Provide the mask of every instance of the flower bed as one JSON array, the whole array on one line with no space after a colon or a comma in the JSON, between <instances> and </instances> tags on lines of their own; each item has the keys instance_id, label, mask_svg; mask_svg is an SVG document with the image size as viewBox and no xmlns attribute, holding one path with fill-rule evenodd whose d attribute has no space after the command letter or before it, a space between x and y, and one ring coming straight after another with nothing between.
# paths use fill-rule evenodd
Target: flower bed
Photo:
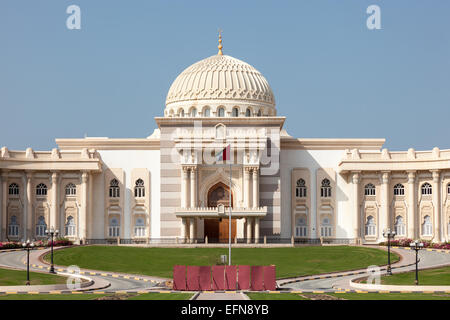
<instances>
[{"instance_id":1,"label":"flower bed","mask_svg":"<svg viewBox=\"0 0 450 320\"><path fill-rule=\"evenodd\" d=\"M427 240L419 240L424 244L424 248L443 249L450 250L450 242L438 243L432 243L431 241ZM406 238L402 238L400 239L395 239L390 241L391 245L391 246L406 247L410 247L410 243L415 241L416 240ZM384 242L379 243L379 245L387 246L388 242L386 241Z\"/></svg>"},{"instance_id":2,"label":"flower bed","mask_svg":"<svg viewBox=\"0 0 450 320\"><path fill-rule=\"evenodd\" d=\"M18 249L23 248L22 243L23 242L0 242L0 250L14 249ZM65 238L59 238L53 241L53 246L68 246L73 245L73 242ZM39 240L33 242L35 247L50 247L52 243L51 241L45 241Z\"/></svg>"}]
</instances>

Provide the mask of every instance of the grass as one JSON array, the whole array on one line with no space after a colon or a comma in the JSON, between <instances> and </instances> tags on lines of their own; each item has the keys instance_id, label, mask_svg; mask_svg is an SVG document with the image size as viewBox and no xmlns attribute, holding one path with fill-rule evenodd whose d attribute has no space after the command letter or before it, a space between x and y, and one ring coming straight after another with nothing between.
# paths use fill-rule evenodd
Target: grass
<instances>
[{"instance_id":1,"label":"grass","mask_svg":"<svg viewBox=\"0 0 450 320\"><path fill-rule=\"evenodd\" d=\"M217 265L220 255L229 253L226 248L146 248L107 246L87 246L85 247L74 247L56 251L53 256L56 265L77 265L82 268L156 276L168 278L172 278L173 266L177 264L186 265ZM313 246L309 247L283 248L238 248L232 249L232 264L261 265L276 265L277 278L283 278L318 274L331 272L365 268L371 265L385 265L387 260L387 252L378 249L346 246ZM392 261L398 261L398 255L391 254ZM44 258L49 260L49 254Z\"/></svg>"},{"instance_id":2,"label":"grass","mask_svg":"<svg viewBox=\"0 0 450 320\"><path fill-rule=\"evenodd\" d=\"M26 285L27 274L26 271L15 270L7 269L0 269L0 286L9 286ZM50 274L46 273L30 272L30 285L41 285L62 284L66 283L67 278L65 277Z\"/></svg>"},{"instance_id":3,"label":"grass","mask_svg":"<svg viewBox=\"0 0 450 320\"><path fill-rule=\"evenodd\" d=\"M425 270L419 270L419 285L450 285L450 265L445 267ZM415 277L415 271L411 272L401 273L394 274L391 276L385 276L381 277L381 284L390 285L414 285Z\"/></svg>"},{"instance_id":4,"label":"grass","mask_svg":"<svg viewBox=\"0 0 450 320\"><path fill-rule=\"evenodd\" d=\"M147 293L145 294L20 294L0 295L0 300L187 300L193 295L189 293Z\"/></svg>"},{"instance_id":5,"label":"grass","mask_svg":"<svg viewBox=\"0 0 450 320\"><path fill-rule=\"evenodd\" d=\"M287 293L274 294L260 293L250 293L248 295L251 300L339 300L410 300L450 300L450 294L437 294L415 293L339 293L327 293L319 294L305 293L301 294Z\"/></svg>"}]
</instances>

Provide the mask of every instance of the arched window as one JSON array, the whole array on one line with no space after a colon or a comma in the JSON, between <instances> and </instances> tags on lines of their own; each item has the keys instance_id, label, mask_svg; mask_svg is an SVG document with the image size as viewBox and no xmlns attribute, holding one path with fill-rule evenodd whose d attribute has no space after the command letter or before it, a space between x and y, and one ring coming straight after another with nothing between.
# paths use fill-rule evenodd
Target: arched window
<instances>
[{"instance_id":1,"label":"arched window","mask_svg":"<svg viewBox=\"0 0 450 320\"><path fill-rule=\"evenodd\" d=\"M375 220L373 216L368 216L367 219L365 227L365 235L368 236L375 236L376 234L376 227Z\"/></svg>"},{"instance_id":2,"label":"arched window","mask_svg":"<svg viewBox=\"0 0 450 320\"><path fill-rule=\"evenodd\" d=\"M251 112L250 108L247 108L246 111L246 117L251 117Z\"/></svg>"},{"instance_id":3,"label":"arched window","mask_svg":"<svg viewBox=\"0 0 450 320\"><path fill-rule=\"evenodd\" d=\"M184 109L181 109L179 112L179 117L185 117L185 114Z\"/></svg>"},{"instance_id":4,"label":"arched window","mask_svg":"<svg viewBox=\"0 0 450 320\"><path fill-rule=\"evenodd\" d=\"M232 109L232 116L234 117L238 117L239 115L239 109L235 107L235 108Z\"/></svg>"},{"instance_id":5,"label":"arched window","mask_svg":"<svg viewBox=\"0 0 450 320\"><path fill-rule=\"evenodd\" d=\"M375 187L372 183L368 183L370 184L365 185L364 189L366 197L367 196L374 196L376 194Z\"/></svg>"},{"instance_id":6,"label":"arched window","mask_svg":"<svg viewBox=\"0 0 450 320\"><path fill-rule=\"evenodd\" d=\"M47 186L45 184L41 183L37 185L36 190L36 195L41 196L47 195Z\"/></svg>"},{"instance_id":7,"label":"arched window","mask_svg":"<svg viewBox=\"0 0 450 320\"><path fill-rule=\"evenodd\" d=\"M19 195L19 186L15 183L13 183L9 185L9 195Z\"/></svg>"},{"instance_id":8,"label":"arched window","mask_svg":"<svg viewBox=\"0 0 450 320\"><path fill-rule=\"evenodd\" d=\"M120 226L119 222L117 218L111 218L109 221L109 233L108 231L109 237L119 237L120 231Z\"/></svg>"},{"instance_id":9,"label":"arched window","mask_svg":"<svg viewBox=\"0 0 450 320\"><path fill-rule=\"evenodd\" d=\"M447 193L450 197L450 184L448 184L447 187Z\"/></svg>"},{"instance_id":10,"label":"arched window","mask_svg":"<svg viewBox=\"0 0 450 320\"><path fill-rule=\"evenodd\" d=\"M224 117L225 115L225 111L223 107L220 107L217 111L217 116L220 117Z\"/></svg>"},{"instance_id":11,"label":"arched window","mask_svg":"<svg viewBox=\"0 0 450 320\"><path fill-rule=\"evenodd\" d=\"M45 223L45 219L43 216L39 216L37 221L36 228L36 236L39 237L43 237L45 236L45 232L47 228L46 221Z\"/></svg>"},{"instance_id":12,"label":"arched window","mask_svg":"<svg viewBox=\"0 0 450 320\"><path fill-rule=\"evenodd\" d=\"M76 188L75 184L71 183L70 183L66 185L65 190L65 194L68 196L76 195Z\"/></svg>"},{"instance_id":13,"label":"arched window","mask_svg":"<svg viewBox=\"0 0 450 320\"><path fill-rule=\"evenodd\" d=\"M431 236L432 234L432 225L430 215L429 217L428 215L424 217L424 221L422 225L422 235L427 236Z\"/></svg>"},{"instance_id":14,"label":"arched window","mask_svg":"<svg viewBox=\"0 0 450 320\"><path fill-rule=\"evenodd\" d=\"M405 224L402 216L397 216L395 222L395 231L398 236L404 236L405 234Z\"/></svg>"},{"instance_id":15,"label":"arched window","mask_svg":"<svg viewBox=\"0 0 450 320\"><path fill-rule=\"evenodd\" d=\"M394 195L397 196L403 196L404 194L404 186L401 184L396 184L394 187Z\"/></svg>"},{"instance_id":16,"label":"arched window","mask_svg":"<svg viewBox=\"0 0 450 320\"><path fill-rule=\"evenodd\" d=\"M321 197L331 197L331 185L330 180L325 178L325 179L322 180L321 185Z\"/></svg>"},{"instance_id":17,"label":"arched window","mask_svg":"<svg viewBox=\"0 0 450 320\"><path fill-rule=\"evenodd\" d=\"M14 215L10 217L10 222L8 228L8 236L13 237L18 237L19 235L19 225L17 221L17 217Z\"/></svg>"},{"instance_id":18,"label":"arched window","mask_svg":"<svg viewBox=\"0 0 450 320\"><path fill-rule=\"evenodd\" d=\"M73 217L74 216L68 216L66 221L65 228L65 235L68 236L75 236L76 234L76 226L75 221Z\"/></svg>"},{"instance_id":19,"label":"arched window","mask_svg":"<svg viewBox=\"0 0 450 320\"><path fill-rule=\"evenodd\" d=\"M329 218L323 218L321 222L321 227L320 225L321 232L321 236L324 237L328 237L332 236L332 227L331 222Z\"/></svg>"},{"instance_id":20,"label":"arched window","mask_svg":"<svg viewBox=\"0 0 450 320\"><path fill-rule=\"evenodd\" d=\"M304 179L299 179L298 181L297 179L296 190L296 197L303 198L307 196L307 191L305 181Z\"/></svg>"},{"instance_id":21,"label":"arched window","mask_svg":"<svg viewBox=\"0 0 450 320\"><path fill-rule=\"evenodd\" d=\"M208 107L206 107L203 112L203 116L206 117L210 117L210 108Z\"/></svg>"},{"instance_id":22,"label":"arched window","mask_svg":"<svg viewBox=\"0 0 450 320\"><path fill-rule=\"evenodd\" d=\"M145 222L143 218L137 218L136 221L134 231L136 237L145 237L146 235L146 233Z\"/></svg>"},{"instance_id":23,"label":"arched window","mask_svg":"<svg viewBox=\"0 0 450 320\"><path fill-rule=\"evenodd\" d=\"M110 183L109 192L109 197L112 198L116 198L120 197L120 190L119 183L117 179L112 179Z\"/></svg>"},{"instance_id":24,"label":"arched window","mask_svg":"<svg viewBox=\"0 0 450 320\"><path fill-rule=\"evenodd\" d=\"M296 220L296 237L306 237L307 235L307 226L306 219L303 217L301 217Z\"/></svg>"},{"instance_id":25,"label":"arched window","mask_svg":"<svg viewBox=\"0 0 450 320\"><path fill-rule=\"evenodd\" d=\"M192 108L191 111L190 117L191 116L192 117L196 117L197 115L197 109L196 108Z\"/></svg>"},{"instance_id":26,"label":"arched window","mask_svg":"<svg viewBox=\"0 0 450 320\"><path fill-rule=\"evenodd\" d=\"M421 194L424 195L431 195L432 193L432 186L428 183L424 183L421 188Z\"/></svg>"},{"instance_id":27,"label":"arched window","mask_svg":"<svg viewBox=\"0 0 450 320\"><path fill-rule=\"evenodd\" d=\"M135 183L135 191L134 189L135 197L138 198L145 197L145 192L144 181L141 179L137 179Z\"/></svg>"},{"instance_id":28,"label":"arched window","mask_svg":"<svg viewBox=\"0 0 450 320\"><path fill-rule=\"evenodd\" d=\"M257 116L260 117L262 116L261 110L258 110Z\"/></svg>"}]
</instances>

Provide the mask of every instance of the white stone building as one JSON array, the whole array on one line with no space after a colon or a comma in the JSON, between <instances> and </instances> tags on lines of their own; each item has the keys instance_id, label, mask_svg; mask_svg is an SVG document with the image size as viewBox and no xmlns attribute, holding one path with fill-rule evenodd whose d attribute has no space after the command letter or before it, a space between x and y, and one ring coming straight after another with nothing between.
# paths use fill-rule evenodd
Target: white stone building
<instances>
[{"instance_id":1,"label":"white stone building","mask_svg":"<svg viewBox=\"0 0 450 320\"><path fill-rule=\"evenodd\" d=\"M182 72L173 83L168 93L163 117L155 118L157 129L147 138L125 139L94 138L74 139L56 139L58 148L51 151L13 151L3 147L0 154L0 240L45 239L44 229L53 225L61 234L74 240L110 239L115 242L117 238L135 242L164 241L203 241L207 236L210 241L228 241L228 220L230 167L215 160L220 151L230 144L232 160L231 198L232 204L232 238L237 241L262 243L263 239L339 239L369 243L384 241L382 233L386 228L396 229L397 237L420 238L440 242L449 240L450 226L450 150L445 150L390 152L382 147L385 139L305 139L291 137L283 128L285 118L278 115L272 90L264 77L249 64L223 54L219 45L219 53L194 64Z\"/></svg>"}]
</instances>

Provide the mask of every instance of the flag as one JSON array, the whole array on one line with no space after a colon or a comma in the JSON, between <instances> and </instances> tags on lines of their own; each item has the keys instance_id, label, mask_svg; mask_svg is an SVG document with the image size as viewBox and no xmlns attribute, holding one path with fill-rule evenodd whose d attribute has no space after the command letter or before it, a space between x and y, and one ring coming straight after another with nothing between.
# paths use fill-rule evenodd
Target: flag
<instances>
[{"instance_id":1,"label":"flag","mask_svg":"<svg viewBox=\"0 0 450 320\"><path fill-rule=\"evenodd\" d=\"M217 155L216 160L219 161L223 161L230 160L230 150L231 148L229 144L227 147L226 147Z\"/></svg>"}]
</instances>

